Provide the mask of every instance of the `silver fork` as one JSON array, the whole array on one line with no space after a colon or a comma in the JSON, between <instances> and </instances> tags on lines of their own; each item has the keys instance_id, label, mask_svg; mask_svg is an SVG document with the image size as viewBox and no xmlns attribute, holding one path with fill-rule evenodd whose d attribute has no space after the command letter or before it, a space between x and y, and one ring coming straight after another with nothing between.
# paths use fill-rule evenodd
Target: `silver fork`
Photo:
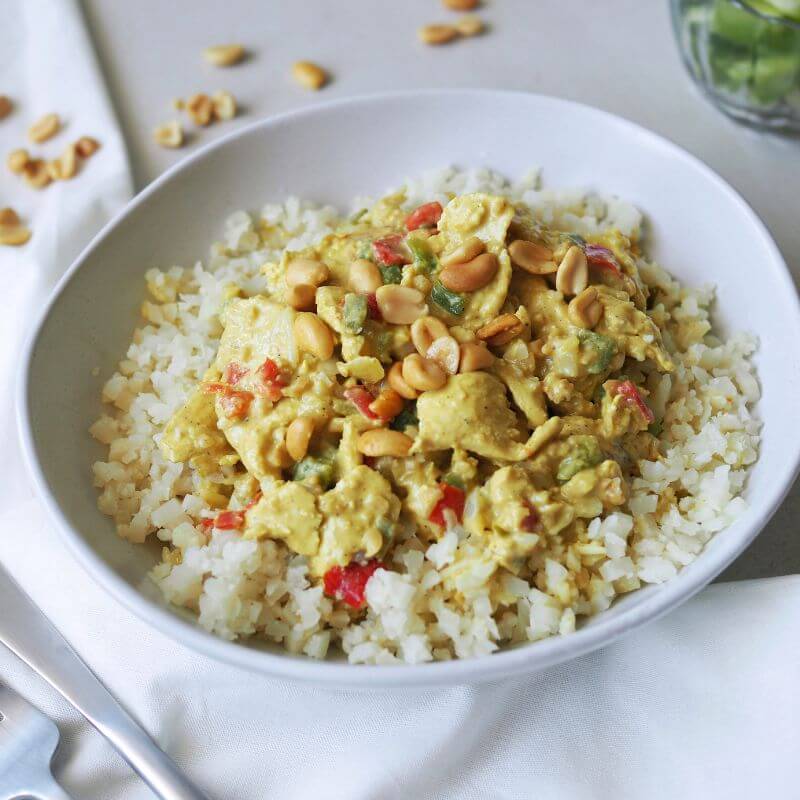
<instances>
[{"instance_id":1,"label":"silver fork","mask_svg":"<svg viewBox=\"0 0 800 800\"><path fill-rule=\"evenodd\" d=\"M50 683L104 735L161 800L208 800L207 796L191 783L111 694L41 611L0 564L0 641ZM52 796L59 800L67 796L63 794Z\"/></svg>"},{"instance_id":2,"label":"silver fork","mask_svg":"<svg viewBox=\"0 0 800 800\"><path fill-rule=\"evenodd\" d=\"M43 800L72 800L69 796L53 778L50 765L59 740L59 731L54 722L10 688L0 684L0 800L12 800L31 797Z\"/></svg>"}]
</instances>

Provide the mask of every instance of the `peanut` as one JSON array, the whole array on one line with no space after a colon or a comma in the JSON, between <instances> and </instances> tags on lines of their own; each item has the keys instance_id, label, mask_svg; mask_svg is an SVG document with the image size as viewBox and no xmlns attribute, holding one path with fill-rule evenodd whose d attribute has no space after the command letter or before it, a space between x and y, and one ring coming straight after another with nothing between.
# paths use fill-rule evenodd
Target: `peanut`
<instances>
[{"instance_id":1,"label":"peanut","mask_svg":"<svg viewBox=\"0 0 800 800\"><path fill-rule=\"evenodd\" d=\"M448 328L442 321L437 318L430 316L424 316L414 321L411 326L410 333L411 339L418 353L424 357L427 357L429 348L439 338L448 336Z\"/></svg>"},{"instance_id":2,"label":"peanut","mask_svg":"<svg viewBox=\"0 0 800 800\"><path fill-rule=\"evenodd\" d=\"M466 342L461 345L461 351L459 372L464 373L487 369L491 366L494 361L494 356L485 345L475 342Z\"/></svg>"},{"instance_id":3,"label":"peanut","mask_svg":"<svg viewBox=\"0 0 800 800\"><path fill-rule=\"evenodd\" d=\"M564 295L576 295L582 292L588 285L588 262L582 249L578 245L573 245L568 249L559 266L556 276L556 289Z\"/></svg>"},{"instance_id":4,"label":"peanut","mask_svg":"<svg viewBox=\"0 0 800 800\"><path fill-rule=\"evenodd\" d=\"M321 360L326 360L332 357L335 343L333 334L329 327L315 313L303 312L296 317L293 327L298 350L310 353Z\"/></svg>"},{"instance_id":5,"label":"peanut","mask_svg":"<svg viewBox=\"0 0 800 800\"><path fill-rule=\"evenodd\" d=\"M357 439L357 450L367 457L380 457L384 456L397 457L405 457L409 452L413 443L412 439L401 432L381 428L364 431Z\"/></svg>"},{"instance_id":6,"label":"peanut","mask_svg":"<svg viewBox=\"0 0 800 800\"><path fill-rule=\"evenodd\" d=\"M481 0L442 0L444 7L450 10L463 12L467 11L471 11L477 8Z\"/></svg>"},{"instance_id":7,"label":"peanut","mask_svg":"<svg viewBox=\"0 0 800 800\"><path fill-rule=\"evenodd\" d=\"M571 322L578 327L586 329L590 329L595 327L603 314L604 308L598 298L599 296L596 287L589 286L571 300L568 306L568 316Z\"/></svg>"},{"instance_id":8,"label":"peanut","mask_svg":"<svg viewBox=\"0 0 800 800\"><path fill-rule=\"evenodd\" d=\"M376 292L376 301L385 321L391 324L410 324L426 314L428 310L424 295L416 289L409 287L403 287L393 284L388 284L380 287Z\"/></svg>"},{"instance_id":9,"label":"peanut","mask_svg":"<svg viewBox=\"0 0 800 800\"><path fill-rule=\"evenodd\" d=\"M485 29L485 24L480 18L474 15L468 15L459 20L455 23L455 27L459 34L466 37L470 37L480 35Z\"/></svg>"},{"instance_id":10,"label":"peanut","mask_svg":"<svg viewBox=\"0 0 800 800\"><path fill-rule=\"evenodd\" d=\"M442 388L447 383L447 374L437 362L414 353L408 356L403 360L402 375L405 382L414 389L420 392L435 390Z\"/></svg>"},{"instance_id":11,"label":"peanut","mask_svg":"<svg viewBox=\"0 0 800 800\"><path fill-rule=\"evenodd\" d=\"M550 274L556 272L558 267L553 261L553 252L548 248L537 243L523 240L515 240L508 247L509 255L513 264L527 272L536 275Z\"/></svg>"},{"instance_id":12,"label":"peanut","mask_svg":"<svg viewBox=\"0 0 800 800\"><path fill-rule=\"evenodd\" d=\"M448 267L457 264L462 264L470 261L485 252L486 247L484 242L476 236L471 236L455 249L448 254L439 259L442 267Z\"/></svg>"},{"instance_id":13,"label":"peanut","mask_svg":"<svg viewBox=\"0 0 800 800\"><path fill-rule=\"evenodd\" d=\"M4 95L0 95L0 120L4 118L10 114L13 107L11 99Z\"/></svg>"},{"instance_id":14,"label":"peanut","mask_svg":"<svg viewBox=\"0 0 800 800\"><path fill-rule=\"evenodd\" d=\"M227 121L234 118L237 112L237 108L235 99L231 93L225 90L221 90L214 94L211 98L214 116L219 120Z\"/></svg>"},{"instance_id":15,"label":"peanut","mask_svg":"<svg viewBox=\"0 0 800 800\"><path fill-rule=\"evenodd\" d=\"M43 188L51 182L51 177L49 172L47 163L42 159L37 158L28 161L25 165L23 172L24 179L32 188Z\"/></svg>"},{"instance_id":16,"label":"peanut","mask_svg":"<svg viewBox=\"0 0 800 800\"><path fill-rule=\"evenodd\" d=\"M401 362L397 362L392 365L388 373L387 378L390 387L396 391L402 398L413 400L419 396L419 392L410 386L405 380L403 376L403 366Z\"/></svg>"},{"instance_id":17,"label":"peanut","mask_svg":"<svg viewBox=\"0 0 800 800\"><path fill-rule=\"evenodd\" d=\"M514 314L503 314L478 330L476 334L478 338L485 341L492 346L500 346L510 341L522 332L524 325L520 319Z\"/></svg>"},{"instance_id":18,"label":"peanut","mask_svg":"<svg viewBox=\"0 0 800 800\"><path fill-rule=\"evenodd\" d=\"M383 280L379 269L376 264L366 259L358 259L350 265L349 282L351 287L357 294L371 294L376 292L383 284Z\"/></svg>"},{"instance_id":19,"label":"peanut","mask_svg":"<svg viewBox=\"0 0 800 800\"><path fill-rule=\"evenodd\" d=\"M301 311L309 311L314 309L315 303L316 287L306 284L298 284L293 286L288 287L285 296L286 301L293 309Z\"/></svg>"},{"instance_id":20,"label":"peanut","mask_svg":"<svg viewBox=\"0 0 800 800\"><path fill-rule=\"evenodd\" d=\"M285 279L286 285L290 287L302 284L318 287L326 282L330 276L330 272L327 266L319 260L308 258L298 258L290 262L287 268Z\"/></svg>"},{"instance_id":21,"label":"peanut","mask_svg":"<svg viewBox=\"0 0 800 800\"><path fill-rule=\"evenodd\" d=\"M437 46L447 43L458 37L458 31L452 25L440 24L430 24L424 26L418 30L418 38L425 44Z\"/></svg>"},{"instance_id":22,"label":"peanut","mask_svg":"<svg viewBox=\"0 0 800 800\"><path fill-rule=\"evenodd\" d=\"M180 148L184 143L184 136L182 127L178 121L173 120L157 127L154 131L153 135L156 143L165 148Z\"/></svg>"},{"instance_id":23,"label":"peanut","mask_svg":"<svg viewBox=\"0 0 800 800\"><path fill-rule=\"evenodd\" d=\"M390 387L382 390L375 400L368 405L369 410L382 419L387 420L392 419L402 411L404 404L403 397L394 389Z\"/></svg>"},{"instance_id":24,"label":"peanut","mask_svg":"<svg viewBox=\"0 0 800 800\"><path fill-rule=\"evenodd\" d=\"M205 93L198 93L189 97L186 103L186 110L194 123L200 126L206 126L210 124L214 111L214 107L210 98Z\"/></svg>"},{"instance_id":25,"label":"peanut","mask_svg":"<svg viewBox=\"0 0 800 800\"><path fill-rule=\"evenodd\" d=\"M316 91L322 88L328 82L329 77L325 70L315 63L308 61L299 61L294 64L292 68L292 75L297 83L307 89Z\"/></svg>"},{"instance_id":26,"label":"peanut","mask_svg":"<svg viewBox=\"0 0 800 800\"><path fill-rule=\"evenodd\" d=\"M6 163L11 172L18 174L22 174L26 166L30 159L28 152L24 149L15 149L8 154Z\"/></svg>"},{"instance_id":27,"label":"peanut","mask_svg":"<svg viewBox=\"0 0 800 800\"><path fill-rule=\"evenodd\" d=\"M75 144L75 148L79 156L83 158L87 158L94 154L100 147L100 143L92 137L86 136L81 136Z\"/></svg>"},{"instance_id":28,"label":"peanut","mask_svg":"<svg viewBox=\"0 0 800 800\"><path fill-rule=\"evenodd\" d=\"M439 338L434 341L429 348L426 356L440 365L448 374L456 374L459 368L460 354L460 349L459 344L454 337L448 335Z\"/></svg>"},{"instance_id":29,"label":"peanut","mask_svg":"<svg viewBox=\"0 0 800 800\"><path fill-rule=\"evenodd\" d=\"M36 143L41 143L53 137L60 130L60 120L57 114L50 113L45 115L35 122L28 130L28 136L30 140Z\"/></svg>"},{"instance_id":30,"label":"peanut","mask_svg":"<svg viewBox=\"0 0 800 800\"><path fill-rule=\"evenodd\" d=\"M295 461L299 461L304 458L307 452L309 443L314 430L314 421L308 417L297 417L287 428L285 438L285 443L288 454Z\"/></svg>"},{"instance_id":31,"label":"peanut","mask_svg":"<svg viewBox=\"0 0 800 800\"><path fill-rule=\"evenodd\" d=\"M242 61L246 54L245 48L240 44L229 44L227 45L217 45L206 48L203 52L204 59L209 63L219 67L225 67L234 65Z\"/></svg>"},{"instance_id":32,"label":"peanut","mask_svg":"<svg viewBox=\"0 0 800 800\"><path fill-rule=\"evenodd\" d=\"M491 282L497 272L499 266L497 258L493 253L483 253L468 262L449 266L443 269L440 273L439 278L441 282L447 289L457 292L471 292L479 290Z\"/></svg>"}]
</instances>

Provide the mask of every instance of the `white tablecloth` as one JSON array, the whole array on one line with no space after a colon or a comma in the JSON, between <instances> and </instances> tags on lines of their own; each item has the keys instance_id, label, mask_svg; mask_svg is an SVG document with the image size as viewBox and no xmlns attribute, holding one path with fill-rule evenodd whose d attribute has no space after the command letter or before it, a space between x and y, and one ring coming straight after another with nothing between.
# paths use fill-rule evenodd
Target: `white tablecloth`
<instances>
[{"instance_id":1,"label":"white tablecloth","mask_svg":"<svg viewBox=\"0 0 800 800\"><path fill-rule=\"evenodd\" d=\"M800 744L800 576L713 586L678 611L609 648L534 677L485 687L402 693L334 693L272 681L212 662L153 631L104 594L66 552L32 493L19 456L8 385L1 403L0 433L4 446L0 487L0 558L109 686L187 772L215 798L241 800L316 797L347 800L409 798L570 798L744 798L800 796L794 765ZM28 123L45 111L58 110L67 120L67 132L44 148L52 156L79 134L94 134L104 145L76 179L37 194L2 174L0 205L11 204L32 223L34 238L24 249L0 249L0 272L4 279L4 313L0 318L0 364L8 377L15 374L21 338L51 286L92 234L132 193L123 144L75 5L65 0L12 0L10 15L20 26L0 26L0 89L17 100L17 112L0 126L0 151L20 145ZM65 741L55 763L57 776L78 799L137 800L152 797L105 741L35 675L4 651L0 653L0 677L58 721Z\"/></svg>"}]
</instances>

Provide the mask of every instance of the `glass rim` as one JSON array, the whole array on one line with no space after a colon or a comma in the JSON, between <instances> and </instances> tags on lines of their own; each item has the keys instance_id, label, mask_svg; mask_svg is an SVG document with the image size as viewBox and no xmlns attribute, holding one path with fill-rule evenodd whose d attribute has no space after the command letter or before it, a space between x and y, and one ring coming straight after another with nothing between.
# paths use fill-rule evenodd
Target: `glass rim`
<instances>
[{"instance_id":1,"label":"glass rim","mask_svg":"<svg viewBox=\"0 0 800 800\"><path fill-rule=\"evenodd\" d=\"M783 16L779 14L771 14L758 9L751 6L748 0L729 0L733 5L738 7L744 11L753 15L767 22L781 24L800 30L800 22L789 17Z\"/></svg>"}]
</instances>

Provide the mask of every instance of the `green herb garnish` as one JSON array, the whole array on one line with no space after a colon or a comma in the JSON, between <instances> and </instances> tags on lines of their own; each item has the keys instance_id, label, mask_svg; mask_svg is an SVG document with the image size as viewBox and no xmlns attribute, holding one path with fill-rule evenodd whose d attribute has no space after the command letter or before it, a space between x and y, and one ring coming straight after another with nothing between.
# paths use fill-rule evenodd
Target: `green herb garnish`
<instances>
[{"instance_id":1,"label":"green herb garnish","mask_svg":"<svg viewBox=\"0 0 800 800\"><path fill-rule=\"evenodd\" d=\"M309 482L318 484L323 489L329 488L333 483L333 464L328 460L311 456L307 456L295 465L292 472L292 479L297 482Z\"/></svg>"},{"instance_id":2,"label":"green herb garnish","mask_svg":"<svg viewBox=\"0 0 800 800\"><path fill-rule=\"evenodd\" d=\"M366 320L368 313L368 305L366 296L351 293L347 293L344 298L343 313L343 322L345 330L350 333L356 334L360 333Z\"/></svg>"},{"instance_id":3,"label":"green herb garnish","mask_svg":"<svg viewBox=\"0 0 800 800\"><path fill-rule=\"evenodd\" d=\"M354 224L358 223L364 216L368 212L368 208L362 208L351 216L350 221L353 225Z\"/></svg>"},{"instance_id":4,"label":"green herb garnish","mask_svg":"<svg viewBox=\"0 0 800 800\"><path fill-rule=\"evenodd\" d=\"M435 282L431 291L431 300L443 309L449 313L456 316L463 314L466 306L466 299L461 295L446 289L439 281Z\"/></svg>"}]
</instances>

